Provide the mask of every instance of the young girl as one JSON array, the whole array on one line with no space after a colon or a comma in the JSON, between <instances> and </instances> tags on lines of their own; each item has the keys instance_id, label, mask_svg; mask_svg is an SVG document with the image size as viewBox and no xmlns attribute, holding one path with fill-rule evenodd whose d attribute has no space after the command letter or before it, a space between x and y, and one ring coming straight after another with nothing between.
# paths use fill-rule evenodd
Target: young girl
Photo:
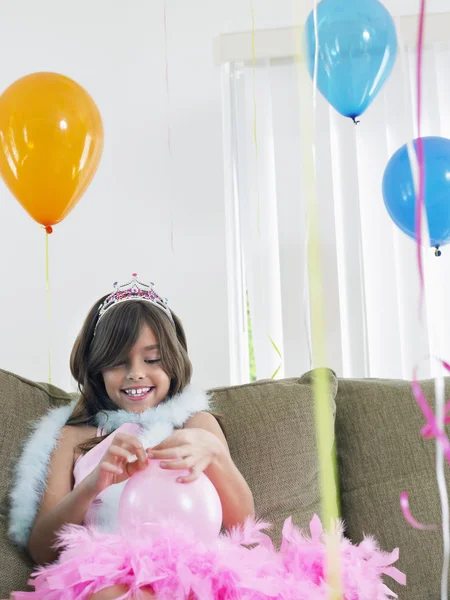
<instances>
[{"instance_id":1,"label":"young girl","mask_svg":"<svg viewBox=\"0 0 450 600\"><path fill-rule=\"evenodd\" d=\"M104 600L116 598L146 598L200 600L233 598L298 600L327 597L324 576L325 548L318 519L312 519L312 540L304 539L289 522L285 523L283 548L278 554L260 530L268 524L253 523L254 509L252 493L230 456L225 438L215 417L209 413L208 395L190 387L191 367L182 323L152 286L141 282L134 273L132 280L98 301L90 311L71 353L71 370L81 392L79 402L49 412L38 424L21 457L11 497L10 537L27 548L37 564L44 565L33 575L34 592L15 592L14 600L38 599L47 600ZM187 485L204 473L216 489L221 502L224 528L231 531L208 546L174 523L164 534L126 538L118 531L118 503L126 481L153 460L161 460L161 468L183 471L176 485ZM369 541L356 548L343 541L343 565L348 571L345 584L351 597L381 600L390 594L380 579L384 571L400 581L402 577L390 565L397 556L384 557Z\"/></svg>"}]
</instances>

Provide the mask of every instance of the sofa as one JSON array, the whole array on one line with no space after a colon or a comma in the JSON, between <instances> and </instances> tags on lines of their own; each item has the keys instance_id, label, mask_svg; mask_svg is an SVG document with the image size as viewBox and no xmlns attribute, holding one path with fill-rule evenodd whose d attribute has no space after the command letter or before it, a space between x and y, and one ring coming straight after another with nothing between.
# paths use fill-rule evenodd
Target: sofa
<instances>
[{"instance_id":1,"label":"sofa","mask_svg":"<svg viewBox=\"0 0 450 600\"><path fill-rule=\"evenodd\" d=\"M404 589L388 579L386 584L404 600L439 600L443 534L439 531L419 531L411 528L402 516L399 504L400 492L409 491L411 508L417 520L440 525L441 520L439 497L435 474L435 444L433 440L424 440L420 434L424 421L411 392L410 383L405 381L338 379L333 372L326 370L330 381L331 401L335 410L335 438L330 440L330 452L334 445L337 452L341 510L347 536L356 544L367 534L372 534L386 551L400 547L400 560L397 565L407 576L407 585ZM275 543L280 543L283 520L290 515L298 526L307 529L314 514L320 514L319 476L315 442L314 407L312 385L317 372L313 371L298 378L265 381L213 390L213 410L220 413L233 458L253 490L258 517L272 521L273 527L270 533ZM73 399L68 393L51 385L34 382L0 369L0 598L5 598L14 590L27 590L27 581L33 565L26 553L12 544L7 537L10 483L15 461L33 423L51 407L58 406ZM426 396L433 401L433 381L424 381L423 388ZM445 384L450 393L450 380Z\"/></svg>"}]
</instances>

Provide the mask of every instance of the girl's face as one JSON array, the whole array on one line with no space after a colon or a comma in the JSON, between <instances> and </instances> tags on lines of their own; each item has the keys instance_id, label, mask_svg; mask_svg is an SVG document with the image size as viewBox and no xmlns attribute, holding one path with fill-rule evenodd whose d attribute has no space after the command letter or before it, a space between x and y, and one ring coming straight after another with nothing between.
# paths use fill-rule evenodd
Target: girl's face
<instances>
[{"instance_id":1,"label":"girl's face","mask_svg":"<svg viewBox=\"0 0 450 600\"><path fill-rule=\"evenodd\" d=\"M170 378L162 368L160 358L160 350L157 338L151 328L147 325L143 325L138 339L132 348L125 362L103 370L102 373L107 394L112 401L120 408L132 412L141 412L158 404L167 397L170 386Z\"/></svg>"}]
</instances>

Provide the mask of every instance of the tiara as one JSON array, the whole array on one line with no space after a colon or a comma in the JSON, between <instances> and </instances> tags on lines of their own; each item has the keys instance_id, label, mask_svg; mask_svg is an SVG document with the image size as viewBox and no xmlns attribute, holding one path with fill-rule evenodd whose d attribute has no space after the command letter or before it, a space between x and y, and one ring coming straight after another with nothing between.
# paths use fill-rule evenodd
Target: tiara
<instances>
[{"instance_id":1,"label":"tiara","mask_svg":"<svg viewBox=\"0 0 450 600\"><path fill-rule=\"evenodd\" d=\"M131 281L121 285L116 282L113 284L114 290L104 301L100 306L98 310L98 318L95 329L98 324L108 310L114 306L127 301L144 301L149 302L164 312L174 324L173 316L168 305L167 298L163 298L155 291L153 282L145 283L139 280L137 274L133 272Z\"/></svg>"}]
</instances>

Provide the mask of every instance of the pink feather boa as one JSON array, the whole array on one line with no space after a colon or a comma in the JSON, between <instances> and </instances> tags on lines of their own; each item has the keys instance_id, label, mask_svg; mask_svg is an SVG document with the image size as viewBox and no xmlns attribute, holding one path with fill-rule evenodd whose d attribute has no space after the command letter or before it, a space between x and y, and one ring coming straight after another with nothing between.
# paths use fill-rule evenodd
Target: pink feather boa
<instances>
[{"instance_id":1,"label":"pink feather boa","mask_svg":"<svg viewBox=\"0 0 450 600\"><path fill-rule=\"evenodd\" d=\"M301 533L289 519L285 522L281 549L276 551L270 540L261 530L267 528L267 523L248 521L244 526L218 538L213 544L207 546L197 541L193 535L173 523L158 534L149 535L143 534L133 540L117 535L105 535L83 527L67 526L60 535L60 542L63 550L58 561L37 571L30 582L35 588L35 592L17 592L11 597L15 600L86 600L93 594L114 584L124 584L130 588L124 598L131 600L142 587L150 585L159 600L327 600L328 589L325 577L326 541L319 518L315 516L311 521L309 538ZM397 596L381 581L384 574L405 585L406 577L392 565L398 558L398 550L388 554L381 552L372 538L366 538L360 545L353 545L339 532L344 596L345 600L386 600Z\"/></svg>"}]
</instances>

